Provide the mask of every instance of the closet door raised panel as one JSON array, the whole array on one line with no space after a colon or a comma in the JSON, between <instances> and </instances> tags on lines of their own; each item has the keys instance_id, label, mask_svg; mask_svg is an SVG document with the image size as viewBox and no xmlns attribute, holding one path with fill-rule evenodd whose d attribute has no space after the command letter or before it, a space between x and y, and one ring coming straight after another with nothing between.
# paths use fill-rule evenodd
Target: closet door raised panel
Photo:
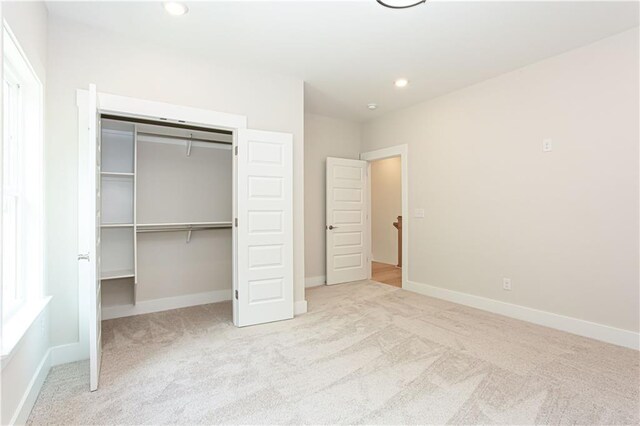
<instances>
[{"instance_id":1,"label":"closet door raised panel","mask_svg":"<svg viewBox=\"0 0 640 426\"><path fill-rule=\"evenodd\" d=\"M237 292L238 326L244 326L293 318L293 220L292 197L292 135L280 133L242 129L237 134L237 215L238 219L237 234Z\"/></svg>"}]
</instances>

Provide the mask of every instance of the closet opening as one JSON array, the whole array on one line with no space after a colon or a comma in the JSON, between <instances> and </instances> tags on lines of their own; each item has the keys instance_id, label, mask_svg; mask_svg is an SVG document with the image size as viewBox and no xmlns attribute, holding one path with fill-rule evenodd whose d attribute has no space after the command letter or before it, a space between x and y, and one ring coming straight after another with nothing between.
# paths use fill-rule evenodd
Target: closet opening
<instances>
[{"instance_id":1,"label":"closet opening","mask_svg":"<svg viewBox=\"0 0 640 426\"><path fill-rule=\"evenodd\" d=\"M103 114L100 119L99 210L99 270L103 320L223 301L231 302L233 275L232 239L233 165L233 131ZM231 310L227 309L228 321L232 321Z\"/></svg>"},{"instance_id":2,"label":"closet opening","mask_svg":"<svg viewBox=\"0 0 640 426\"><path fill-rule=\"evenodd\" d=\"M102 355L103 335L102 320L119 318L222 302L226 303L159 315L144 320L134 317L122 333L115 333L111 323L105 328L108 336L145 335L144 324L191 325L197 328L203 323L180 317L182 313L201 312L190 319L202 318L207 325L231 322L234 326L242 327L290 319L294 317L293 274L293 134L249 129L246 116L100 93L92 83L87 90L77 90L79 150L78 173L78 256L80 340L89 344L90 390L98 390Z\"/></svg>"}]
</instances>

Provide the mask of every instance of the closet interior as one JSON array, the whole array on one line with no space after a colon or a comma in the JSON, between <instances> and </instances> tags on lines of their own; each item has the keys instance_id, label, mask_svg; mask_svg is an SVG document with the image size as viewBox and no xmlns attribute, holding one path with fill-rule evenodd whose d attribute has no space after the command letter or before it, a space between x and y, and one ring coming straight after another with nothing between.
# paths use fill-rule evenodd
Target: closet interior
<instances>
[{"instance_id":1,"label":"closet interior","mask_svg":"<svg viewBox=\"0 0 640 426\"><path fill-rule=\"evenodd\" d=\"M217 292L231 296L232 278L232 150L233 136L230 131L191 127L102 115L100 138L99 239L99 267L103 319L133 314L137 303L164 299L167 309L171 309L171 298L207 296Z\"/></svg>"}]
</instances>

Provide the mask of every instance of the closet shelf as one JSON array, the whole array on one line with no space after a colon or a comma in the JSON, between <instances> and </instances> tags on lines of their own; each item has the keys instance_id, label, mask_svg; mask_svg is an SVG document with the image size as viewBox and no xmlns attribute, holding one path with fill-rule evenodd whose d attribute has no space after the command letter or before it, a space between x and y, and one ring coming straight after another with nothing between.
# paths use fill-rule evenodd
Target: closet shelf
<instances>
[{"instance_id":1,"label":"closet shelf","mask_svg":"<svg viewBox=\"0 0 640 426\"><path fill-rule=\"evenodd\" d=\"M233 223L229 222L200 222L178 223L161 223L137 224L137 232L160 232L183 231L197 230L231 228Z\"/></svg>"},{"instance_id":2,"label":"closet shelf","mask_svg":"<svg viewBox=\"0 0 640 426\"><path fill-rule=\"evenodd\" d=\"M134 226L133 224L129 223L104 223L99 226L102 228L129 228Z\"/></svg>"},{"instance_id":3,"label":"closet shelf","mask_svg":"<svg viewBox=\"0 0 640 426\"><path fill-rule=\"evenodd\" d=\"M133 177L134 175L134 173L128 172L106 172L102 171L101 174L102 176L113 177Z\"/></svg>"},{"instance_id":4,"label":"closet shelf","mask_svg":"<svg viewBox=\"0 0 640 426\"><path fill-rule=\"evenodd\" d=\"M102 271L101 278L101 280L112 280L126 278L130 278L135 277L134 271L132 270L118 270L114 271Z\"/></svg>"}]
</instances>

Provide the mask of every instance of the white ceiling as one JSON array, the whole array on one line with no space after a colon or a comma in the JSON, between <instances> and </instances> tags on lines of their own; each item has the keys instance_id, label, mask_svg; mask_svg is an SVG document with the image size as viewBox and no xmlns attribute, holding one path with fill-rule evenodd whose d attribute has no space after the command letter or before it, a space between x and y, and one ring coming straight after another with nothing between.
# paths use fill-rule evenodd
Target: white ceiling
<instances>
[{"instance_id":1,"label":"white ceiling","mask_svg":"<svg viewBox=\"0 0 640 426\"><path fill-rule=\"evenodd\" d=\"M431 2L408 10L392 10L381 7L373 0L335 1L187 2L191 12L181 17L167 16L159 2L48 2L50 14L64 17L131 37L160 43L171 47L217 58L220 62L299 77L306 82L305 105L307 111L357 120L364 120L435 97L625 30L638 25L638 2ZM394 87L393 82L396 77L408 77L411 85L401 90ZM372 101L380 105L377 111L371 112L365 106Z\"/></svg>"}]
</instances>

